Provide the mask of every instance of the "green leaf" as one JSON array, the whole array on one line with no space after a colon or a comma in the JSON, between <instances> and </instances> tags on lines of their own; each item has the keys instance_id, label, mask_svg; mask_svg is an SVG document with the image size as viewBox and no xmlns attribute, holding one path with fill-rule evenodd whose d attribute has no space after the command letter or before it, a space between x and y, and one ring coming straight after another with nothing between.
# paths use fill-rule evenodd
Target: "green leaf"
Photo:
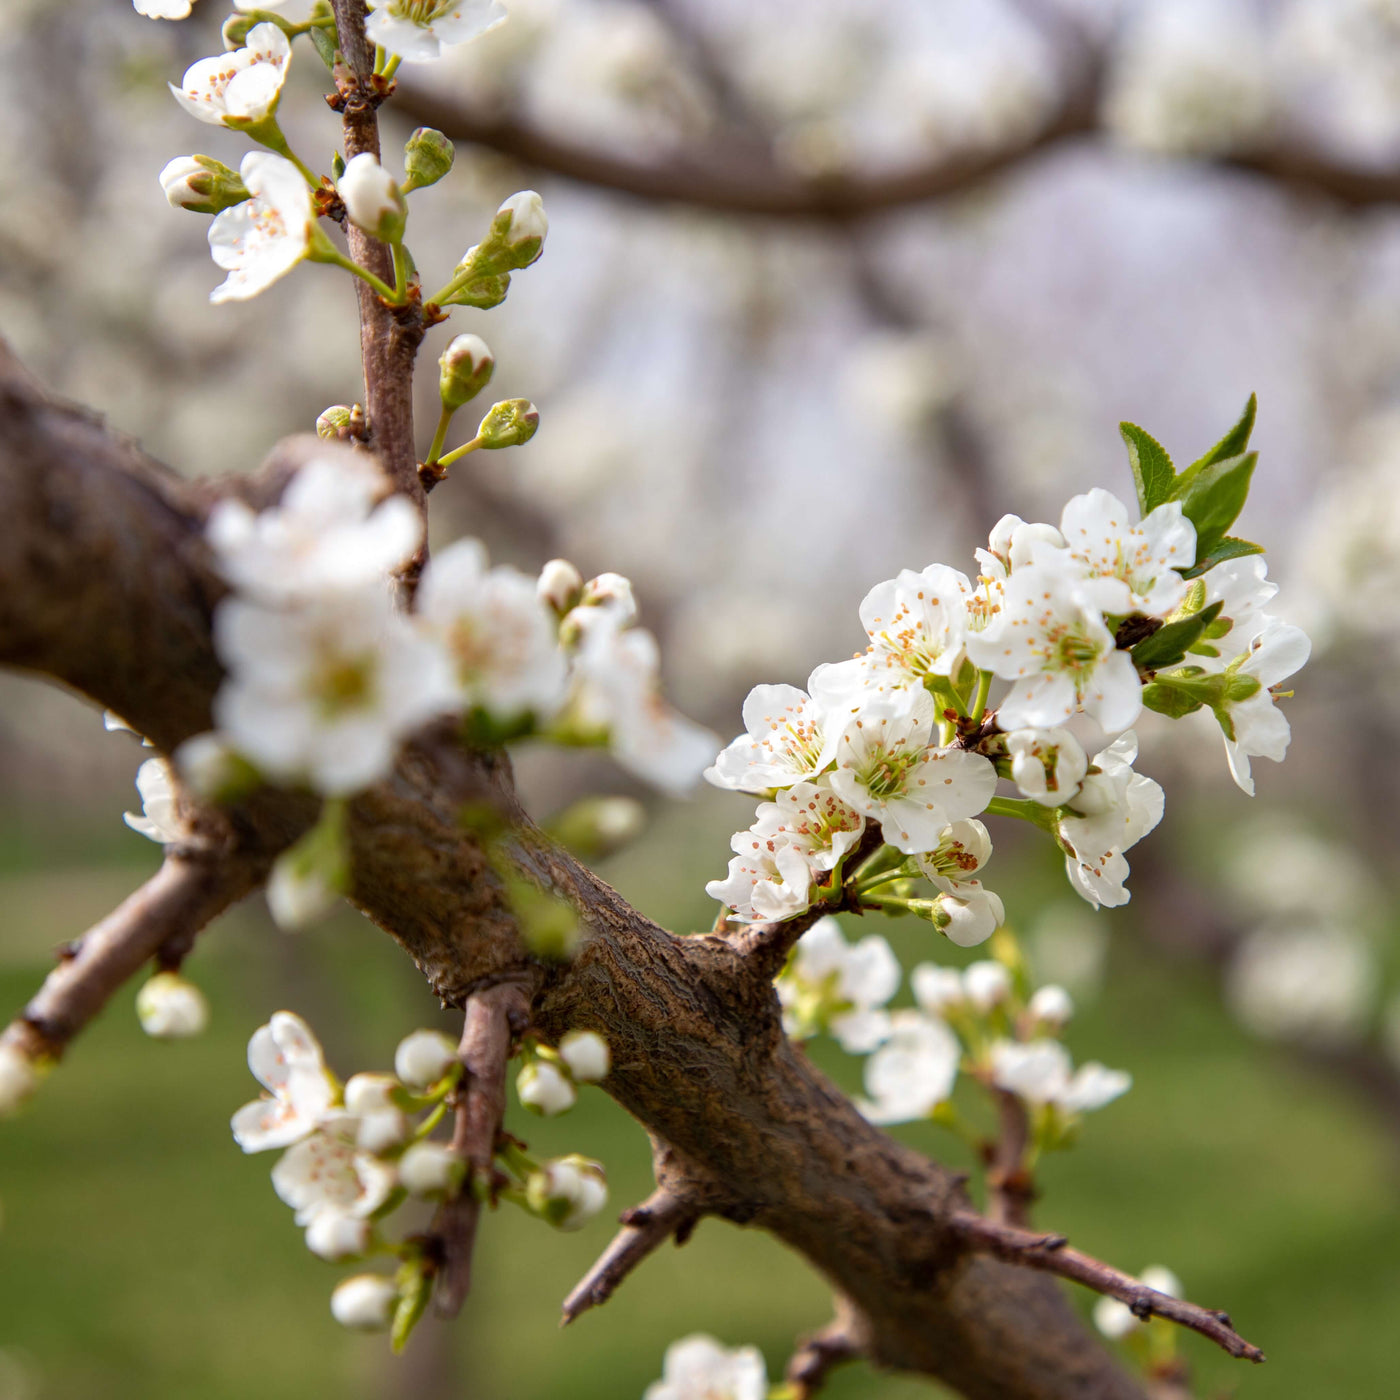
<instances>
[{"instance_id":1,"label":"green leaf","mask_svg":"<svg viewBox=\"0 0 1400 1400\"><path fill-rule=\"evenodd\" d=\"M337 50L337 45L335 32L319 26L313 26L309 31L309 37L318 54L328 69L333 70L335 65Z\"/></svg>"},{"instance_id":2,"label":"green leaf","mask_svg":"<svg viewBox=\"0 0 1400 1400\"><path fill-rule=\"evenodd\" d=\"M1127 447L1141 513L1144 517L1153 509L1170 498L1177 477L1169 453L1143 429L1131 423L1123 422L1120 426L1120 433Z\"/></svg>"},{"instance_id":3,"label":"green leaf","mask_svg":"<svg viewBox=\"0 0 1400 1400\"><path fill-rule=\"evenodd\" d=\"M1209 451L1189 467L1183 475L1188 476L1205 467L1244 454L1247 450L1257 411L1257 396L1252 393L1240 418L1227 434Z\"/></svg>"},{"instance_id":4,"label":"green leaf","mask_svg":"<svg viewBox=\"0 0 1400 1400\"><path fill-rule=\"evenodd\" d=\"M1135 665L1139 670L1159 670L1179 663L1185 659L1186 652L1199 638L1220 613L1223 603L1217 602L1201 612L1167 623L1132 649L1130 654Z\"/></svg>"},{"instance_id":5,"label":"green leaf","mask_svg":"<svg viewBox=\"0 0 1400 1400\"><path fill-rule=\"evenodd\" d=\"M1155 681L1143 687L1142 703L1147 708L1172 718L1180 718L1201 708L1204 702L1189 693L1163 681Z\"/></svg>"},{"instance_id":6,"label":"green leaf","mask_svg":"<svg viewBox=\"0 0 1400 1400\"><path fill-rule=\"evenodd\" d=\"M396 1353L402 1352L414 1329L425 1313L431 1296L432 1284L426 1268L420 1261L410 1266L404 1266L399 1275L400 1297L392 1323L391 1336L392 1349Z\"/></svg>"},{"instance_id":7,"label":"green leaf","mask_svg":"<svg viewBox=\"0 0 1400 1400\"><path fill-rule=\"evenodd\" d=\"M1198 561L1192 568L1182 571L1182 576L1187 579L1193 579L1205 573L1219 564L1231 559L1264 553L1264 546L1225 535L1208 555Z\"/></svg>"},{"instance_id":8,"label":"green leaf","mask_svg":"<svg viewBox=\"0 0 1400 1400\"><path fill-rule=\"evenodd\" d=\"M1196 559L1204 561L1221 542L1245 505L1253 471L1257 463L1258 452L1249 453L1217 461L1192 469L1177 479L1171 498L1181 502L1185 516L1195 525L1197 537Z\"/></svg>"}]
</instances>

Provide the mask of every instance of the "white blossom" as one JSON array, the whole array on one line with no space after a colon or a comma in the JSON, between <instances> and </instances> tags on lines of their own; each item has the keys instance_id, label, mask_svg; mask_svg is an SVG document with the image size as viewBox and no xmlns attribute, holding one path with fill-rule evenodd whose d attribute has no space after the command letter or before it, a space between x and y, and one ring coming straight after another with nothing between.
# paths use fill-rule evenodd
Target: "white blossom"
<instances>
[{"instance_id":1,"label":"white blossom","mask_svg":"<svg viewBox=\"0 0 1400 1400\"><path fill-rule=\"evenodd\" d=\"M527 1197L532 1207L559 1230L569 1232L580 1229L603 1210L608 1200L606 1178L601 1163L576 1153L565 1157L548 1161L527 1181Z\"/></svg>"},{"instance_id":2,"label":"white blossom","mask_svg":"<svg viewBox=\"0 0 1400 1400\"><path fill-rule=\"evenodd\" d=\"M375 1274L360 1274L343 1280L332 1293L330 1302L331 1312L337 1322L348 1329L360 1331L386 1331L392 1322L399 1295L397 1286L391 1278Z\"/></svg>"},{"instance_id":3,"label":"white blossom","mask_svg":"<svg viewBox=\"0 0 1400 1400\"><path fill-rule=\"evenodd\" d=\"M532 1060L523 1065L517 1076L516 1087L521 1103L528 1109L546 1117L556 1116L573 1107L577 1096L573 1083L556 1065L546 1060Z\"/></svg>"},{"instance_id":4,"label":"white blossom","mask_svg":"<svg viewBox=\"0 0 1400 1400\"><path fill-rule=\"evenodd\" d=\"M1126 1072L1111 1070L1096 1062L1090 1062L1074 1072L1070 1053L1057 1040L1040 1039L1027 1042L997 1041L991 1046L990 1057L993 1081L996 1086L1021 1098L1034 1107L1053 1105L1068 1115L1074 1116L1101 1108L1119 1097L1131 1087L1132 1079Z\"/></svg>"},{"instance_id":5,"label":"white blossom","mask_svg":"<svg viewBox=\"0 0 1400 1400\"><path fill-rule=\"evenodd\" d=\"M179 1039L198 1036L206 1029L209 1018L208 1003L199 988L173 971L156 973L141 986L136 999L136 1011L143 1031L154 1038Z\"/></svg>"},{"instance_id":6,"label":"white blossom","mask_svg":"<svg viewBox=\"0 0 1400 1400\"><path fill-rule=\"evenodd\" d=\"M928 963L916 965L910 976L911 987L918 1005L933 1017L942 1018L946 1012L960 1008L967 1003L967 992L959 969Z\"/></svg>"},{"instance_id":7,"label":"white blossom","mask_svg":"<svg viewBox=\"0 0 1400 1400\"><path fill-rule=\"evenodd\" d=\"M289 160L266 151L251 151L243 158L239 174L251 197L217 214L210 224L208 238L212 259L229 276L209 295L212 303L249 299L265 290L305 257L309 248L314 216L310 193L302 175Z\"/></svg>"},{"instance_id":8,"label":"white blossom","mask_svg":"<svg viewBox=\"0 0 1400 1400\"><path fill-rule=\"evenodd\" d=\"M1226 759L1235 782L1247 795L1255 795L1250 763L1251 757L1266 757L1279 762L1285 757L1292 733L1287 719L1275 702L1275 688L1307 662L1312 644L1303 630L1274 618L1265 618L1261 630L1249 642L1247 652L1228 669L1237 677L1246 677L1258 685L1253 694L1238 700L1226 699L1224 707L1233 733L1225 732Z\"/></svg>"},{"instance_id":9,"label":"white blossom","mask_svg":"<svg viewBox=\"0 0 1400 1400\"><path fill-rule=\"evenodd\" d=\"M21 1106L34 1092L37 1087L39 1076L32 1060L15 1046L0 1041L0 1117L8 1116Z\"/></svg>"},{"instance_id":10,"label":"white blossom","mask_svg":"<svg viewBox=\"0 0 1400 1400\"><path fill-rule=\"evenodd\" d=\"M874 933L853 944L847 943L838 920L827 915L816 922L799 940L792 961L775 984L784 1012L784 1025L789 1035L800 1036L825 1026L849 1054L865 1054L875 1049L888 1035L890 1018L885 1006L898 989L903 972L886 939Z\"/></svg>"},{"instance_id":11,"label":"white blossom","mask_svg":"<svg viewBox=\"0 0 1400 1400\"><path fill-rule=\"evenodd\" d=\"M381 46L390 53L411 61L433 60L441 56L443 48L468 42L503 22L508 14L499 0L368 0L370 11L366 21L366 34L370 42Z\"/></svg>"},{"instance_id":12,"label":"white blossom","mask_svg":"<svg viewBox=\"0 0 1400 1400\"><path fill-rule=\"evenodd\" d=\"M986 863L991 853L991 842L985 826L979 821L969 819L953 823L941 836L937 847L933 851L919 855L918 863L923 873L940 892L939 900L940 912L933 920L952 943L965 947L977 946L991 936L1004 920L1004 908L999 897L982 886L971 874Z\"/></svg>"},{"instance_id":13,"label":"white blossom","mask_svg":"<svg viewBox=\"0 0 1400 1400\"><path fill-rule=\"evenodd\" d=\"M174 765L186 787L197 796L210 801L216 801L233 792L252 775L245 762L239 758L225 737L214 731L194 736L180 744L172 756Z\"/></svg>"},{"instance_id":14,"label":"white blossom","mask_svg":"<svg viewBox=\"0 0 1400 1400\"><path fill-rule=\"evenodd\" d=\"M1064 988L1055 984L1047 984L1037 989L1030 999L1027 1009L1032 1020L1051 1028L1061 1028L1072 1018L1074 1009L1072 997Z\"/></svg>"},{"instance_id":15,"label":"white blossom","mask_svg":"<svg viewBox=\"0 0 1400 1400\"><path fill-rule=\"evenodd\" d=\"M1142 1323L1134 1314L1129 1306L1114 1298L1104 1296L1096 1303L1093 1313L1095 1325L1102 1334L1112 1339L1121 1339L1140 1327ZM1147 1287L1172 1298L1180 1298L1184 1295L1181 1282L1173 1272L1161 1266L1152 1266L1143 1270L1139 1281Z\"/></svg>"},{"instance_id":16,"label":"white blossom","mask_svg":"<svg viewBox=\"0 0 1400 1400\"><path fill-rule=\"evenodd\" d=\"M230 673L214 700L215 720L239 752L273 780L303 781L327 796L345 796L376 782L391 770L401 743L418 727L452 707L454 686L442 651L395 610L387 588L333 597L313 607L281 612L235 598L222 602L215 616L215 643Z\"/></svg>"},{"instance_id":17,"label":"white blossom","mask_svg":"<svg viewBox=\"0 0 1400 1400\"><path fill-rule=\"evenodd\" d=\"M547 604L556 615L562 616L578 604L583 588L582 576L576 566L564 559L554 559L546 563L541 570L536 587L541 601Z\"/></svg>"},{"instance_id":18,"label":"white blossom","mask_svg":"<svg viewBox=\"0 0 1400 1400\"><path fill-rule=\"evenodd\" d=\"M1095 906L1117 907L1127 902L1130 897L1124 885L1130 869L1123 853L1154 828L1161 819L1164 807L1164 792L1155 781L1131 770L1138 748L1136 733L1129 731L1093 758L1097 773L1090 773L1057 828L1060 839L1074 852L1066 857L1066 870L1071 883L1080 895Z\"/></svg>"},{"instance_id":19,"label":"white blossom","mask_svg":"<svg viewBox=\"0 0 1400 1400\"><path fill-rule=\"evenodd\" d=\"M438 1197L454 1193L465 1177L466 1165L462 1158L443 1142L423 1141L409 1146L397 1163L399 1183L412 1195L420 1197Z\"/></svg>"},{"instance_id":20,"label":"white blossom","mask_svg":"<svg viewBox=\"0 0 1400 1400\"><path fill-rule=\"evenodd\" d=\"M964 969L962 977L967 1000L978 1013L985 1015L1008 999L1012 990L1012 978L1010 972L1002 963L992 960L979 960L970 964Z\"/></svg>"},{"instance_id":21,"label":"white blossom","mask_svg":"<svg viewBox=\"0 0 1400 1400\"><path fill-rule=\"evenodd\" d=\"M560 1056L576 1083L588 1083L599 1082L607 1076L610 1068L610 1052L606 1040L596 1032L575 1030L566 1033L561 1039L558 1048Z\"/></svg>"},{"instance_id":22,"label":"white blossom","mask_svg":"<svg viewBox=\"0 0 1400 1400\"><path fill-rule=\"evenodd\" d=\"M1063 549L1065 542L1060 530L1046 523L1027 523L1019 516L1008 513L1002 517L992 529L986 549L978 548L975 552L983 578L990 582L1003 582L1017 569L1032 563L1037 550L1044 546Z\"/></svg>"},{"instance_id":23,"label":"white blossom","mask_svg":"<svg viewBox=\"0 0 1400 1400\"><path fill-rule=\"evenodd\" d=\"M735 836L731 847L742 856L757 850L759 844L776 838L802 852L812 870L822 872L833 870L859 842L865 827L865 817L831 791L827 778L822 777L816 783L800 782L778 793L775 801L758 804L752 828Z\"/></svg>"},{"instance_id":24,"label":"white blossom","mask_svg":"<svg viewBox=\"0 0 1400 1400\"><path fill-rule=\"evenodd\" d=\"M579 606L607 608L622 625L634 624L640 614L631 580L615 572L607 571L587 581L582 587Z\"/></svg>"},{"instance_id":25,"label":"white blossom","mask_svg":"<svg viewBox=\"0 0 1400 1400\"><path fill-rule=\"evenodd\" d=\"M1345 923L1319 926L1261 928L1245 939L1231 962L1226 981L1227 999L1236 1016L1252 1033L1268 1039L1287 1038L1336 1045L1356 1040L1363 1031L1372 1009L1379 979L1376 958L1366 938Z\"/></svg>"},{"instance_id":26,"label":"white blossom","mask_svg":"<svg viewBox=\"0 0 1400 1400\"><path fill-rule=\"evenodd\" d=\"M1098 487L1069 501L1062 512L1061 529L1069 559L1073 563L1083 596L1104 613L1123 614L1138 612L1159 617L1172 611L1186 595L1188 584L1175 569L1189 567L1195 560L1196 536L1194 525L1184 516L1181 502L1168 502L1157 507L1138 524L1130 524L1128 508L1110 492Z\"/></svg>"},{"instance_id":27,"label":"white blossom","mask_svg":"<svg viewBox=\"0 0 1400 1400\"><path fill-rule=\"evenodd\" d=\"M987 941L1005 921L1004 904L996 893L983 888L979 881L972 881L960 887L956 894L944 893L937 897L940 911L934 920L941 932L956 946L973 947Z\"/></svg>"},{"instance_id":28,"label":"white blossom","mask_svg":"<svg viewBox=\"0 0 1400 1400\"><path fill-rule=\"evenodd\" d=\"M1021 794L1047 807L1053 807L1072 802L1087 771L1088 761L1080 742L1064 728L1041 729L1023 728L1013 730L1005 736L1005 746L1011 761L1011 776Z\"/></svg>"},{"instance_id":29,"label":"white blossom","mask_svg":"<svg viewBox=\"0 0 1400 1400\"><path fill-rule=\"evenodd\" d=\"M649 1385L642 1400L764 1400L768 1390L766 1367L762 1356L755 1347L727 1348L708 1335L697 1334L673 1343L667 1350L663 1367L663 1378Z\"/></svg>"},{"instance_id":30,"label":"white blossom","mask_svg":"<svg viewBox=\"0 0 1400 1400\"><path fill-rule=\"evenodd\" d=\"M539 597L536 582L508 565L488 568L486 551L478 541L464 538L436 555L426 568L417 595L418 616L429 633L438 640L452 664L457 693L462 703L479 706L504 719L529 712L545 718L553 714L564 700L567 663L558 642L555 619Z\"/></svg>"},{"instance_id":31,"label":"white blossom","mask_svg":"<svg viewBox=\"0 0 1400 1400\"><path fill-rule=\"evenodd\" d=\"M943 1022L915 1010L902 1010L892 1013L889 1038L865 1063L864 1084L871 1101L859 1105L869 1122L889 1124L924 1118L951 1095L962 1053L956 1037Z\"/></svg>"},{"instance_id":32,"label":"white blossom","mask_svg":"<svg viewBox=\"0 0 1400 1400\"><path fill-rule=\"evenodd\" d=\"M170 767L164 759L153 758L142 762L134 781L142 800L142 814L123 813L124 822L135 831L151 840L161 844L182 841L189 833L179 817L177 795Z\"/></svg>"},{"instance_id":33,"label":"white blossom","mask_svg":"<svg viewBox=\"0 0 1400 1400\"><path fill-rule=\"evenodd\" d=\"M356 1124L353 1116L343 1113L325 1114L317 1131L288 1148L271 1172L272 1184L278 1196L296 1212L296 1222L305 1227L324 1211L363 1219L371 1216L386 1201L398 1182L393 1166L370 1154L359 1150L355 1143Z\"/></svg>"},{"instance_id":34,"label":"white blossom","mask_svg":"<svg viewBox=\"0 0 1400 1400\"><path fill-rule=\"evenodd\" d=\"M350 159L337 182L337 188L351 222L371 235L391 242L402 236L406 210L404 198L393 179L371 152L361 152Z\"/></svg>"},{"instance_id":35,"label":"white blossom","mask_svg":"<svg viewBox=\"0 0 1400 1400\"><path fill-rule=\"evenodd\" d=\"M805 910L811 902L810 894L814 873L806 852L783 835L760 837L747 831L735 834L731 844L735 848L743 848L730 860L725 880L709 881L705 887L707 894L723 904L742 920L782 920Z\"/></svg>"},{"instance_id":36,"label":"white blossom","mask_svg":"<svg viewBox=\"0 0 1400 1400\"><path fill-rule=\"evenodd\" d=\"M392 482L372 458L343 449L312 458L296 472L276 505L256 513L238 500L224 499L211 511L206 532L221 574L245 596L268 602L310 601L379 584L410 561L424 539L422 518L406 497L392 493Z\"/></svg>"},{"instance_id":37,"label":"white blossom","mask_svg":"<svg viewBox=\"0 0 1400 1400\"><path fill-rule=\"evenodd\" d=\"M457 1062L458 1050L449 1037L436 1030L422 1029L412 1033L399 1042L395 1054L395 1072L404 1084L414 1089L423 1090L439 1082Z\"/></svg>"},{"instance_id":38,"label":"white blossom","mask_svg":"<svg viewBox=\"0 0 1400 1400\"><path fill-rule=\"evenodd\" d=\"M1249 641L1258 635L1264 624L1264 609L1278 593L1278 585L1267 578L1267 566L1263 555L1252 555L1225 561L1209 570L1200 581L1203 586L1202 610L1217 602L1222 605L1215 626L1230 624L1222 637L1204 637L1193 646L1188 658L1190 663L1208 672L1218 672L1246 648Z\"/></svg>"},{"instance_id":39,"label":"white blossom","mask_svg":"<svg viewBox=\"0 0 1400 1400\"><path fill-rule=\"evenodd\" d=\"M192 6L192 0L132 0L136 13L149 18L163 20L180 20L189 16Z\"/></svg>"},{"instance_id":40,"label":"white blossom","mask_svg":"<svg viewBox=\"0 0 1400 1400\"><path fill-rule=\"evenodd\" d=\"M963 750L930 748L935 702L926 690L914 692L907 706L885 699L864 705L840 736L836 755L837 767L830 780L835 792L855 809L880 822L885 840L903 853L935 850L947 826L984 810L996 790L996 770L987 758Z\"/></svg>"},{"instance_id":41,"label":"white blossom","mask_svg":"<svg viewBox=\"0 0 1400 1400\"><path fill-rule=\"evenodd\" d=\"M372 1226L370 1220L331 1210L322 1210L315 1215L306 1227L305 1242L308 1249L317 1256L331 1262L340 1262L361 1256L368 1252L372 1235Z\"/></svg>"},{"instance_id":42,"label":"white blossom","mask_svg":"<svg viewBox=\"0 0 1400 1400\"><path fill-rule=\"evenodd\" d=\"M804 691L790 685L760 685L753 688L743 704L742 717L746 731L720 752L714 763L703 776L720 788L757 793L787 787L798 781L813 779L827 767L834 756L840 729L830 725L826 711Z\"/></svg>"},{"instance_id":43,"label":"white blossom","mask_svg":"<svg viewBox=\"0 0 1400 1400\"><path fill-rule=\"evenodd\" d=\"M1141 708L1141 681L1127 651L1119 651L1098 610L1081 596L1075 574L1059 561L1037 563L1015 570L1004 584L1000 610L985 631L968 635L966 646L974 665L1016 683L997 711L1003 730L1055 727L1081 709L1112 733L1123 729L1135 720Z\"/></svg>"},{"instance_id":44,"label":"white blossom","mask_svg":"<svg viewBox=\"0 0 1400 1400\"><path fill-rule=\"evenodd\" d=\"M248 1068L270 1094L239 1109L232 1118L232 1132L241 1149L250 1153L288 1146L310 1135L333 1107L337 1089L325 1066L321 1046L303 1019L286 1011L275 1013L251 1038L248 1047Z\"/></svg>"},{"instance_id":45,"label":"white blossom","mask_svg":"<svg viewBox=\"0 0 1400 1400\"><path fill-rule=\"evenodd\" d=\"M201 60L187 70L179 88L169 85L180 106L204 123L245 128L268 119L276 112L291 55L291 44L283 30L275 23L265 22L252 27L242 48ZM246 159L242 176L251 191L255 188L248 178ZM305 195L306 185L299 173L297 178Z\"/></svg>"}]
</instances>

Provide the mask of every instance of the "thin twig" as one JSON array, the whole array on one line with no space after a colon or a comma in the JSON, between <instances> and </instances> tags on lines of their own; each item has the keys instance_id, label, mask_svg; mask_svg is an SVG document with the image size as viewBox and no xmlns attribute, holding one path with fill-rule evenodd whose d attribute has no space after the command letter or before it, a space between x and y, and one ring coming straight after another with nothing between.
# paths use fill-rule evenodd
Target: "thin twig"
<instances>
[{"instance_id":1,"label":"thin twig","mask_svg":"<svg viewBox=\"0 0 1400 1400\"><path fill-rule=\"evenodd\" d=\"M453 1148L468 1164L468 1176L460 1193L442 1205L434 1219L431 1232L439 1244L439 1270L434 1302L440 1315L451 1317L459 1312L470 1290L473 1247L482 1204L478 1187L488 1187L506 1103L505 1074L513 1040L528 1022L529 997L519 983L502 983L468 997L459 1052L465 1071L457 1100Z\"/></svg>"},{"instance_id":2,"label":"thin twig","mask_svg":"<svg viewBox=\"0 0 1400 1400\"><path fill-rule=\"evenodd\" d=\"M562 1309L561 1326L567 1326L585 1312L607 1301L625 1278L646 1258L673 1235L681 1242L693 1226L698 1214L694 1207L664 1188L658 1188L643 1204L625 1212L620 1218L624 1226L565 1300Z\"/></svg>"},{"instance_id":3,"label":"thin twig","mask_svg":"<svg viewBox=\"0 0 1400 1400\"><path fill-rule=\"evenodd\" d=\"M1025 1164L1030 1135L1030 1121L1025 1105L1019 1097L1000 1089L993 1089L1000 1125L1000 1134L990 1149L987 1176L990 1218L998 1223L1021 1227L1029 1226L1031 1204L1035 1197L1035 1187Z\"/></svg>"},{"instance_id":4,"label":"thin twig","mask_svg":"<svg viewBox=\"0 0 1400 1400\"><path fill-rule=\"evenodd\" d=\"M65 955L21 1014L4 1033L3 1039L32 1057L57 1058L76 1034L104 1007L118 989L166 946L189 938L252 889L258 877L250 862L212 858L188 859L168 855L157 873L65 951Z\"/></svg>"},{"instance_id":5,"label":"thin twig","mask_svg":"<svg viewBox=\"0 0 1400 1400\"><path fill-rule=\"evenodd\" d=\"M996 1222L971 1212L957 1212L946 1221L951 1231L969 1248L1016 1265L1055 1274L1125 1303L1139 1319L1160 1316L1197 1332L1215 1342L1231 1356L1259 1363L1265 1360L1264 1352L1237 1334L1228 1314L1168 1296L1145 1286L1138 1279L1068 1246L1066 1236L1032 1231Z\"/></svg>"},{"instance_id":6,"label":"thin twig","mask_svg":"<svg viewBox=\"0 0 1400 1400\"><path fill-rule=\"evenodd\" d=\"M809 1400L823 1388L831 1371L860 1357L867 1346L866 1326L852 1305L838 1298L836 1317L827 1326L801 1341L788 1363L784 1377L791 1391L792 1400Z\"/></svg>"}]
</instances>

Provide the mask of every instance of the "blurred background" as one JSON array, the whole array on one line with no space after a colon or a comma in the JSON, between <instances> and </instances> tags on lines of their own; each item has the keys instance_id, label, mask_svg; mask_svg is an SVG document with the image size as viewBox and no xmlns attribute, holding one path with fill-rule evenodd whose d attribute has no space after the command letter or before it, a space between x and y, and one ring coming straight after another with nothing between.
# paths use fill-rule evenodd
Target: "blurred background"
<instances>
[{"instance_id":1,"label":"blurred background","mask_svg":"<svg viewBox=\"0 0 1400 1400\"><path fill-rule=\"evenodd\" d=\"M862 643L857 603L872 583L938 559L964 569L1000 513L1055 520L1067 496L1098 484L1132 495L1117 421L1139 421L1184 462L1214 443L1257 391L1261 463L1240 532L1267 545L1281 613L1315 636L1314 660L1298 680L1288 764L1257 763L1258 798L1234 789L1210 719L1143 723L1141 768L1167 787L1164 825L1132 853L1131 906L1095 914L1068 890L1054 854L999 829L992 878L1043 979L1064 981L1083 1008L1067 1039L1076 1056L1132 1070L1134 1092L1089 1122L1080 1147L1046 1163L1038 1221L1128 1269L1168 1264L1198 1301L1227 1308L1271 1363L1250 1371L1186 1338L1202 1396L1393 1395L1400 1260L1400 964L1395 943L1396 655L1400 630L1400 3L1368 0L512 0L509 23L433 68L404 67L385 150L427 120L459 141L456 171L417 202L409 239L421 268L449 269L512 190L540 188L552 219L547 251L495 313L458 312L427 346L475 329L497 353L496 393L534 398L543 426L527 449L469 460L432 499L441 540L471 531L527 569L556 554L633 577L678 705L728 737L752 683L791 681ZM289 938L252 902L209 932L186 967L214 1002L212 1031L193 1045L146 1041L123 995L0 1139L0 1400L306 1396L607 1400L641 1394L671 1339L694 1329L761 1346L777 1376L796 1335L827 1320L822 1282L768 1238L710 1221L565 1334L555 1328L559 1301L609 1236L605 1218L568 1237L505 1210L484 1229L477 1291L458 1325L423 1327L403 1359L335 1327L325 1303L337 1273L305 1252L259 1161L236 1152L226 1119L256 1088L242 1065L247 1035L282 1005L307 1015L342 1073L389 1065L397 1038L439 1013L391 942L352 915ZM250 470L276 439L359 394L353 295L331 269L304 266L256 302L213 307L204 220L168 208L155 176L170 157L196 149L238 163L240 141L182 116L164 86L218 45L223 8L202 0L184 25L143 21L125 0L7 0L0 36L0 331L41 378L188 474ZM120 823L142 750L85 703L18 677L0 677L0 995L17 1010L72 939L154 868L158 853ZM648 915L682 931L712 921L702 883L722 873L746 800L712 792L656 808L648 835L603 870ZM595 1090L562 1122L514 1125L536 1147L603 1157L619 1208L650 1187L644 1133ZM314 53L298 44L281 117L297 151L323 169L338 133ZM634 790L601 761L522 753L521 778L539 815L588 790ZM828 1393L891 1400L931 1389L855 1366ZM904 962L961 957L924 927L889 927ZM924 1126L900 1133L949 1161L959 1145ZM860 1066L820 1044L812 1052L852 1089Z\"/></svg>"}]
</instances>

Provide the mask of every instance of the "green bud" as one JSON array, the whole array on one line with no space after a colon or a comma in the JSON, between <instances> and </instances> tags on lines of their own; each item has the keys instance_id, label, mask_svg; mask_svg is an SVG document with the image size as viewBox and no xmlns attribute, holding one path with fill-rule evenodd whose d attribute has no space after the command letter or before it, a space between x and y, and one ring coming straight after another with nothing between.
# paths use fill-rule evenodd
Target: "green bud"
<instances>
[{"instance_id":1,"label":"green bud","mask_svg":"<svg viewBox=\"0 0 1400 1400\"><path fill-rule=\"evenodd\" d=\"M444 134L431 128L419 127L411 135L405 147L405 163L406 179L403 187L405 191L429 186L441 180L452 168L455 156L453 144Z\"/></svg>"},{"instance_id":2,"label":"green bud","mask_svg":"<svg viewBox=\"0 0 1400 1400\"><path fill-rule=\"evenodd\" d=\"M479 424L477 434L481 448L497 449L521 445L529 441L537 430L539 419L538 411L530 401L523 399L512 399L495 404Z\"/></svg>"},{"instance_id":3,"label":"green bud","mask_svg":"<svg viewBox=\"0 0 1400 1400\"><path fill-rule=\"evenodd\" d=\"M450 411L455 411L476 396L490 382L494 369L494 359L489 348L481 338L473 334L463 334L455 337L446 348L440 358L440 396L443 407Z\"/></svg>"},{"instance_id":4,"label":"green bud","mask_svg":"<svg viewBox=\"0 0 1400 1400\"><path fill-rule=\"evenodd\" d=\"M348 432L355 416L354 411L350 406L341 404L328 407L316 418L315 429L318 437L330 440L338 439Z\"/></svg>"},{"instance_id":5,"label":"green bud","mask_svg":"<svg viewBox=\"0 0 1400 1400\"><path fill-rule=\"evenodd\" d=\"M572 805L549 824L550 833L571 852L585 860L601 859L621 849L641 834L645 827L645 809L634 799L621 796L588 797Z\"/></svg>"},{"instance_id":6,"label":"green bud","mask_svg":"<svg viewBox=\"0 0 1400 1400\"><path fill-rule=\"evenodd\" d=\"M177 156L160 171L159 180L164 193L171 206L207 214L215 214L250 199L250 193L236 171L207 155Z\"/></svg>"}]
</instances>

